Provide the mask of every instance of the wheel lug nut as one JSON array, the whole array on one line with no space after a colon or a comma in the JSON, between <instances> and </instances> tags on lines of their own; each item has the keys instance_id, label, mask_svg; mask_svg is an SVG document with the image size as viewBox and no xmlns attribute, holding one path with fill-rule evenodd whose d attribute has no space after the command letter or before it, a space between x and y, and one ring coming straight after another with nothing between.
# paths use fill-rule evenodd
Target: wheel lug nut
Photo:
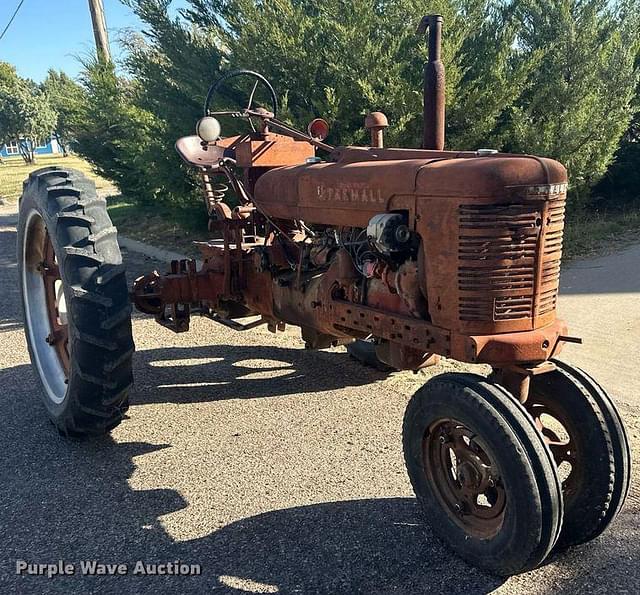
<instances>
[{"instance_id":1,"label":"wheel lug nut","mask_svg":"<svg viewBox=\"0 0 640 595\"><path fill-rule=\"evenodd\" d=\"M447 441L444 435L441 435L439 439L439 440L441 444L445 444Z\"/></svg>"},{"instance_id":2,"label":"wheel lug nut","mask_svg":"<svg viewBox=\"0 0 640 595\"><path fill-rule=\"evenodd\" d=\"M494 486L495 488L495 481L493 479L489 479L488 482L488 486L493 488Z\"/></svg>"}]
</instances>

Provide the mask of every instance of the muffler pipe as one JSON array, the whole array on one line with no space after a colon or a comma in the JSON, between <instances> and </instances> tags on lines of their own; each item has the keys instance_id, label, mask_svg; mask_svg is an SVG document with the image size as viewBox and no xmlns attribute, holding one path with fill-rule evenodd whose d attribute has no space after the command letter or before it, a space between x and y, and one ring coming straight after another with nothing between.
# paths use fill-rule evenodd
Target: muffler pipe
<instances>
[{"instance_id":1,"label":"muffler pipe","mask_svg":"<svg viewBox=\"0 0 640 595\"><path fill-rule=\"evenodd\" d=\"M445 69L441 59L441 38L443 18L441 15L429 15L422 18L418 27L417 34L424 34L428 31L428 44L429 48L428 59L424 69L424 81L423 136L422 147L426 149L442 151L444 147L445 133Z\"/></svg>"}]
</instances>

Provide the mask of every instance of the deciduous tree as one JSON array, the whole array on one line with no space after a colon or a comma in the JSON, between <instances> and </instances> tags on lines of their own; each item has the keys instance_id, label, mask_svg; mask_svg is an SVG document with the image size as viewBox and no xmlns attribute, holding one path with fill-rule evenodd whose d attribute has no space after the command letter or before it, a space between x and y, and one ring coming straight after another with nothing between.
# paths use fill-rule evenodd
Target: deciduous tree
<instances>
[{"instance_id":1,"label":"deciduous tree","mask_svg":"<svg viewBox=\"0 0 640 595\"><path fill-rule=\"evenodd\" d=\"M74 138L74 132L80 124L83 103L86 99L83 87L63 72L51 69L41 86L44 92L48 95L51 105L58 115L54 134L66 157Z\"/></svg>"},{"instance_id":2,"label":"deciduous tree","mask_svg":"<svg viewBox=\"0 0 640 595\"><path fill-rule=\"evenodd\" d=\"M32 81L19 77L14 68L3 62L0 66L0 144L4 144L13 140L17 141L22 156L26 163L31 163L35 161L35 150L39 140L48 138L56 124L57 114L51 106L48 96Z\"/></svg>"}]
</instances>

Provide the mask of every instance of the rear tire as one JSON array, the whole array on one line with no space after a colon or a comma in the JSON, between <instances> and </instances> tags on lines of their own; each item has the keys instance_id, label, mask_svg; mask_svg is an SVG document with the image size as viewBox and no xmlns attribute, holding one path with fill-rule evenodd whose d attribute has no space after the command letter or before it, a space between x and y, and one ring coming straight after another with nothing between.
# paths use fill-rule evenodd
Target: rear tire
<instances>
[{"instance_id":1,"label":"rear tire","mask_svg":"<svg viewBox=\"0 0 640 595\"><path fill-rule=\"evenodd\" d=\"M115 230L107 213L105 201L97 197L94 183L75 170L50 167L34 171L25 183L20 203L17 255L26 337L32 362L43 388L42 395L49 417L61 433L71 436L100 435L108 432L120 423L128 407L128 394L132 381L132 363L133 345L127 284ZM47 291L47 276L55 276L55 304ZM54 252L55 259L46 259L47 245Z\"/></svg>"},{"instance_id":2,"label":"rear tire","mask_svg":"<svg viewBox=\"0 0 640 595\"><path fill-rule=\"evenodd\" d=\"M443 374L429 381L413 397L407 406L403 427L404 456L411 483L433 531L465 560L485 570L502 575L511 575L534 568L544 560L557 540L562 524L562 493L552 456L522 405L481 377L464 374Z\"/></svg>"}]
</instances>

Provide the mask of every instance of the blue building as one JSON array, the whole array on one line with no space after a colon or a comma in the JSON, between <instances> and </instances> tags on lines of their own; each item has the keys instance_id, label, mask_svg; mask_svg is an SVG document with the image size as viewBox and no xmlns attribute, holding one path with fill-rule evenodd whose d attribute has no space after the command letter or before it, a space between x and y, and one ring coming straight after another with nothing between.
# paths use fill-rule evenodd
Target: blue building
<instances>
[{"instance_id":1,"label":"blue building","mask_svg":"<svg viewBox=\"0 0 640 595\"><path fill-rule=\"evenodd\" d=\"M41 155L56 154L63 153L56 139L52 136L48 138L38 141L34 151L36 155ZM0 157L4 158L19 157L20 155L19 145L17 139L5 145L0 146ZM28 143L30 141L22 141Z\"/></svg>"}]
</instances>

